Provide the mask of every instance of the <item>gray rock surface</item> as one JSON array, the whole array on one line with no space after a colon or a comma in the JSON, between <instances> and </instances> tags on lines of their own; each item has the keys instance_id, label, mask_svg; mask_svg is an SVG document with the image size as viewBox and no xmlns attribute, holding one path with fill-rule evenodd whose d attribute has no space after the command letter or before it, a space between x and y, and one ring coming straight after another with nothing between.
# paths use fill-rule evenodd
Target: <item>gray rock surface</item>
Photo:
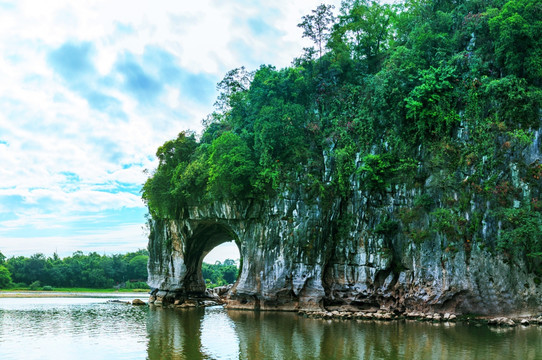
<instances>
[{"instance_id":1,"label":"gray rock surface","mask_svg":"<svg viewBox=\"0 0 542 360\"><path fill-rule=\"evenodd\" d=\"M233 239L239 247L243 263L239 278L231 290L227 301L230 308L306 310L337 306L357 311L380 309L407 311L491 314L538 313L542 311L542 288L520 262L512 267L505 257L493 254L475 244L468 252L461 248L451 255L446 249L446 239L438 235L420 244L415 244L399 232L388 239L372 231L382 217L381 209L371 209L361 201L348 206L351 215L356 215L348 232L339 237L331 224L333 217L342 216L334 206L326 213L318 203L309 204L301 199L291 198L256 206L250 203L213 204L208 206L191 208L185 219L153 221L150 240L149 285L157 290L155 304L173 304L175 300L206 293L201 270L203 257L216 245Z\"/></svg>"},{"instance_id":2,"label":"gray rock surface","mask_svg":"<svg viewBox=\"0 0 542 360\"><path fill-rule=\"evenodd\" d=\"M149 285L156 290L151 298L155 305L174 304L176 300L205 295L205 285L201 272L201 263L206 254L221 243L234 240L240 250L242 266L238 280L227 296L227 307L234 308L281 310L313 310L340 309L353 312L395 311L399 313L448 314L448 319L455 314L505 315L542 314L542 284L519 258L512 258L494 250L500 225L490 215L495 205L489 201L478 201L474 195L461 214L467 225L473 223L477 236L457 239L442 233L428 230L436 220L430 211L420 211L415 202L420 196L429 194L434 207L445 207L445 201L457 201L458 195L452 187L442 191L438 173L425 172L430 174L423 183L412 188L397 185L380 192L370 192L364 189L361 179L355 175L351 176L352 190L347 198L322 199L306 190L301 183L271 199L263 201L224 201L187 207L178 219L150 220L149 253ZM517 188L524 189L524 197L528 200L535 188L531 188L516 175L514 163L503 165L502 172L508 172ZM534 144L522 156L529 162L541 159L538 130ZM323 184L331 183L332 149L324 154ZM381 231L390 219L396 226L387 231ZM422 234L417 241L412 234Z\"/></svg>"}]
</instances>

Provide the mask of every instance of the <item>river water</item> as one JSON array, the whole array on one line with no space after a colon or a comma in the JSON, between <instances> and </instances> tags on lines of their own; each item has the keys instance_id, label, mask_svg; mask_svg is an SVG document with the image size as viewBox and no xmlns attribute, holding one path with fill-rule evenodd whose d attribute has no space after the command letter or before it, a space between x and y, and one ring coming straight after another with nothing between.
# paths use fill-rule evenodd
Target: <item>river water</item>
<instances>
[{"instance_id":1,"label":"river water","mask_svg":"<svg viewBox=\"0 0 542 360\"><path fill-rule=\"evenodd\" d=\"M112 298L102 297L91 298L0 298L0 359L157 359L188 359L424 359L542 359L542 327L535 326L506 329L460 324L435 324L410 321L377 322L371 321L306 319L292 313L270 312L228 311L220 307L178 310L142 307L107 302ZM119 300L132 300L132 296Z\"/></svg>"}]
</instances>

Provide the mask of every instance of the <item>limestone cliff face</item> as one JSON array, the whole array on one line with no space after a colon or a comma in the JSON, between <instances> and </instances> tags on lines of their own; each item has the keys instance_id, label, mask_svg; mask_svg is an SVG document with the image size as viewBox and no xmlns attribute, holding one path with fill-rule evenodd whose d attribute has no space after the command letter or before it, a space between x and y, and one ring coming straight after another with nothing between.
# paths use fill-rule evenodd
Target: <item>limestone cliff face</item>
<instances>
[{"instance_id":1,"label":"limestone cliff face","mask_svg":"<svg viewBox=\"0 0 542 360\"><path fill-rule=\"evenodd\" d=\"M242 262L241 273L229 296L228 307L235 308L293 310L337 307L354 310L385 309L400 311L410 310L486 314L542 313L542 285L522 261L497 252L489 246L497 236L500 226L491 216L492 204L472 201L462 215L467 224L472 224L477 237L462 236L460 241L451 234L428 230L437 220L434 213L422 210L415 200L426 194L437 194L431 203L438 205L458 197L454 191L440 193L434 189L440 186L435 176L428 176L422 185L415 188L396 186L379 193L370 193L353 175L352 180L353 192L347 199L338 198L333 201L310 198L301 188L283 193L275 199L263 201L239 201L219 202L188 208L177 220L155 220L151 221L149 276L149 285L157 291L159 303L173 303L176 299L204 293L205 287L201 273L201 260L216 245L233 239L239 245ZM537 131L535 142L524 156L530 162L540 159L540 145ZM331 165L331 157L326 157L326 167ZM519 185L529 191L528 186Z\"/></svg>"}]
</instances>

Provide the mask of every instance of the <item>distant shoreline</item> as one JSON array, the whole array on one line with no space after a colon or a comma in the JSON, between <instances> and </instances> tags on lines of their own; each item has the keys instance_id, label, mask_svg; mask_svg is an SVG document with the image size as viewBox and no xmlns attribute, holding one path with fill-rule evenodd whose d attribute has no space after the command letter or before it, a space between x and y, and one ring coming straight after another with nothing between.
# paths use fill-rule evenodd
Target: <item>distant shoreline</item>
<instances>
[{"instance_id":1,"label":"distant shoreline","mask_svg":"<svg viewBox=\"0 0 542 360\"><path fill-rule=\"evenodd\" d=\"M42 291L20 290L4 290L0 291L0 298L58 298L62 297L66 298L77 297L123 297L140 296L148 293L145 291L117 291L106 289L107 290L97 289L83 289L79 290L73 289L68 290Z\"/></svg>"}]
</instances>

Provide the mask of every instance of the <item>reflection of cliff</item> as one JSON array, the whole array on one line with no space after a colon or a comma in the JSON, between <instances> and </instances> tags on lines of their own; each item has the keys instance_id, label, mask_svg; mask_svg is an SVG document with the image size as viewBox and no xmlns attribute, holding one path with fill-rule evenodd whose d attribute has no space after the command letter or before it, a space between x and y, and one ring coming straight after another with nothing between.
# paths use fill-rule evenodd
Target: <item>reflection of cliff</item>
<instances>
[{"instance_id":1,"label":"reflection of cliff","mask_svg":"<svg viewBox=\"0 0 542 360\"><path fill-rule=\"evenodd\" d=\"M174 311L166 309L156 308L151 308L148 314L147 322L148 344L148 360L152 360L173 359L177 360L192 359L202 359L204 358L201 352L201 337L200 326L204 313L203 309L193 309L189 311Z\"/></svg>"},{"instance_id":2,"label":"reflection of cliff","mask_svg":"<svg viewBox=\"0 0 542 360\"><path fill-rule=\"evenodd\" d=\"M386 322L326 320L308 319L289 312L269 312L226 310L219 307L200 309L195 308L179 310L152 307L147 315L148 360L167 359L183 360L206 359L237 359L241 360L260 359L446 359L474 359L479 358L536 359L538 349L542 348L542 330L536 327L493 330L486 327L481 328L459 324L436 324L407 321Z\"/></svg>"},{"instance_id":3,"label":"reflection of cliff","mask_svg":"<svg viewBox=\"0 0 542 360\"><path fill-rule=\"evenodd\" d=\"M232 321L221 307L205 309L201 308L194 308L179 310L166 309L159 307L151 307L147 321L148 347L148 360L161 360L165 359L186 360L209 359L239 359L238 339L234 330Z\"/></svg>"},{"instance_id":4,"label":"reflection of cliff","mask_svg":"<svg viewBox=\"0 0 542 360\"><path fill-rule=\"evenodd\" d=\"M542 341L540 330L535 328L507 330L498 336L489 329L462 325L449 325L414 322L390 322L322 320L305 319L290 313L262 312L252 312L229 310L228 314L233 321L239 340L241 359L417 359L445 359L510 358L535 359L537 349L541 349ZM513 346L510 342L518 342L522 346Z\"/></svg>"}]
</instances>

